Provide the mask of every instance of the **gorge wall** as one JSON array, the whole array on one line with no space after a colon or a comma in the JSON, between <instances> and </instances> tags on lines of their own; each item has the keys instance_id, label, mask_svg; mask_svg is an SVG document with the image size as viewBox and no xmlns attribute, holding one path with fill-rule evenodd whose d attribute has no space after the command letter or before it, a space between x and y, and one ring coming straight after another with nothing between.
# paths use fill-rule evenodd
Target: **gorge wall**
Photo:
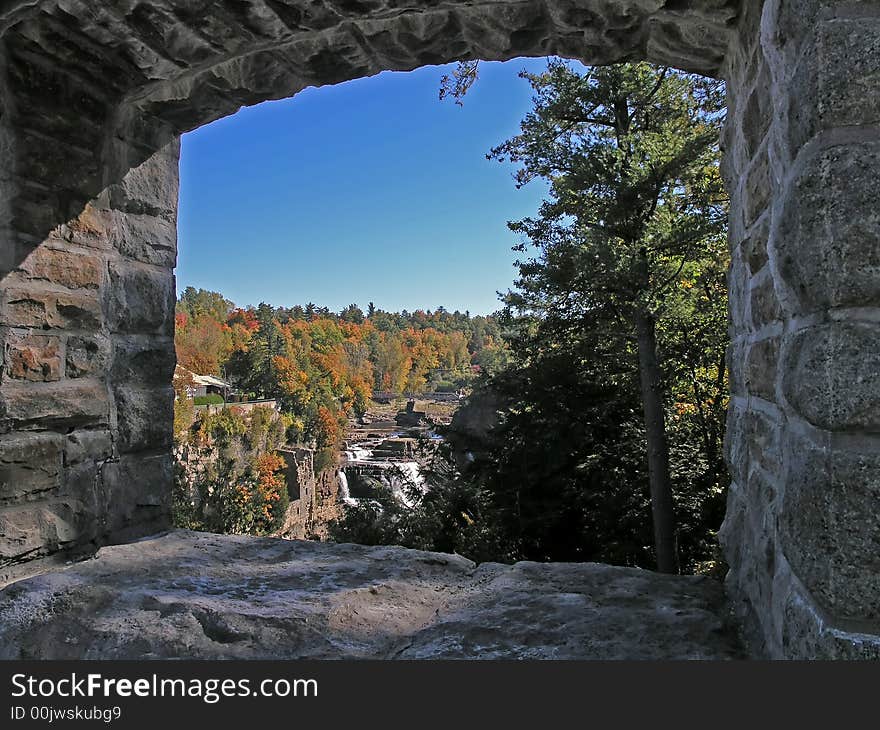
<instances>
[{"instance_id":1,"label":"gorge wall","mask_svg":"<svg viewBox=\"0 0 880 730\"><path fill-rule=\"evenodd\" d=\"M290 500L283 527L277 532L278 536L293 539L323 539L327 537L327 526L329 522L342 516L339 501L339 488L336 463L315 473L315 450L301 448L288 450L282 450L278 453L285 459L287 466L285 474Z\"/></svg>"},{"instance_id":2,"label":"gorge wall","mask_svg":"<svg viewBox=\"0 0 880 730\"><path fill-rule=\"evenodd\" d=\"M559 54L593 64L642 59L727 78L730 98L724 172L731 195L731 401L728 456L733 482L722 538L731 568L729 587L749 623L754 647L772 657L880 656L880 519L880 389L877 384L880 139L880 2L873 0L444 0L367 0L363 2L124 0L13 0L0 4L0 190L2 375L0 379L0 581L36 570L35 563L152 533L167 526L170 509L174 280L178 136L248 104L292 95L308 86L460 59Z\"/></svg>"}]
</instances>

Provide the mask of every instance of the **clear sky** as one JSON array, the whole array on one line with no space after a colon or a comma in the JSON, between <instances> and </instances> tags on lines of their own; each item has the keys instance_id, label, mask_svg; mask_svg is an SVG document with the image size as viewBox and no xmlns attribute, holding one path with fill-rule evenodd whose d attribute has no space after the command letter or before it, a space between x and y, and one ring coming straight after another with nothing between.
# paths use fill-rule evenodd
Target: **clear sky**
<instances>
[{"instance_id":1,"label":"clear sky","mask_svg":"<svg viewBox=\"0 0 880 730\"><path fill-rule=\"evenodd\" d=\"M450 100L438 102L439 79L449 67L427 67L408 73L389 73L329 87L307 89L293 98L252 107L186 135L182 147L177 290L192 286L219 291L240 306L263 302L286 306L311 302L338 311L353 301L365 309L369 301L386 310L447 308L486 314L499 308L496 290L506 290L513 282L516 238L505 222L534 214L546 189L541 181L516 191L512 177L514 167L485 159L488 150L514 134L531 101L529 84L516 76L524 66L536 71L545 65L542 59L521 59L503 63L482 63L480 80L459 108Z\"/></svg>"}]
</instances>

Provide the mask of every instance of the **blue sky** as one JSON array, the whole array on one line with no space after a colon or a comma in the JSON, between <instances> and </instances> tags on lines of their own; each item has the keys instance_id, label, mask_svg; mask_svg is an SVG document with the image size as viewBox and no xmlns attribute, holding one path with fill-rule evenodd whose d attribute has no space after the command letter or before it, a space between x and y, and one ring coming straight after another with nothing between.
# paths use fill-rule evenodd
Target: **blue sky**
<instances>
[{"instance_id":1,"label":"blue sky","mask_svg":"<svg viewBox=\"0 0 880 730\"><path fill-rule=\"evenodd\" d=\"M516 191L512 178L514 167L485 159L488 150L514 134L530 105L530 86L516 75L524 66L536 71L545 65L542 59L520 59L508 62L481 64L481 78L460 107L436 97L444 67L427 67L408 73L387 73L334 86L307 89L291 99L259 105L185 135L182 147L177 290L192 286L219 291L240 306L265 302L287 306L310 301L337 311L353 301L365 309L369 301L386 310L447 308L486 314L499 308L496 290L506 290L513 282L516 238L505 223L534 213L546 189L540 181Z\"/></svg>"}]
</instances>

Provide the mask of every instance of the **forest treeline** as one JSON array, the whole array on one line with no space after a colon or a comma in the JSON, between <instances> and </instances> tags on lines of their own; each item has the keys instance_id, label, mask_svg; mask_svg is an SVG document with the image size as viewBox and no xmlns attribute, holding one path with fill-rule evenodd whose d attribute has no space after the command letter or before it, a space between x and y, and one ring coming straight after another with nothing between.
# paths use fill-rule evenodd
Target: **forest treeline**
<instances>
[{"instance_id":1,"label":"forest treeline","mask_svg":"<svg viewBox=\"0 0 880 730\"><path fill-rule=\"evenodd\" d=\"M505 365L509 354L497 318L444 310L390 313L369 305L366 313L353 303L338 313L310 304L288 308L261 303L258 307L238 308L220 293L189 287L180 294L176 310L175 342L179 365L193 373L220 376L250 398L277 398L282 412L290 418L289 435L290 442L315 442L319 450L339 446L347 417L365 413L374 390L400 395L418 395L428 391L454 391L472 382L480 372L493 373ZM184 399L183 383L178 384L179 399Z\"/></svg>"}]
</instances>

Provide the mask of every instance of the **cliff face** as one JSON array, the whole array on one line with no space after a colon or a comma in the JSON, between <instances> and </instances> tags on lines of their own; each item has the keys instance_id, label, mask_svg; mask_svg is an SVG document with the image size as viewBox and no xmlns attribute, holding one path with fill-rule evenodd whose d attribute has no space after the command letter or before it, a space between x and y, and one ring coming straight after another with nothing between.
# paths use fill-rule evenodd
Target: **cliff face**
<instances>
[{"instance_id":1,"label":"cliff face","mask_svg":"<svg viewBox=\"0 0 880 730\"><path fill-rule=\"evenodd\" d=\"M275 535L291 539L325 539L327 535L327 524L341 515L341 507L338 500L339 488L335 466L314 474L314 451L308 449L300 448L278 451L287 463L286 476L290 501L283 526Z\"/></svg>"},{"instance_id":2,"label":"cliff face","mask_svg":"<svg viewBox=\"0 0 880 730\"><path fill-rule=\"evenodd\" d=\"M721 584L704 577L662 575L643 570L592 564L475 564L459 556L411 550L177 531L131 544L101 549L95 559L17 583L0 592L0 659L143 659L442 658L506 659L728 659L742 656L728 622Z\"/></svg>"}]
</instances>

